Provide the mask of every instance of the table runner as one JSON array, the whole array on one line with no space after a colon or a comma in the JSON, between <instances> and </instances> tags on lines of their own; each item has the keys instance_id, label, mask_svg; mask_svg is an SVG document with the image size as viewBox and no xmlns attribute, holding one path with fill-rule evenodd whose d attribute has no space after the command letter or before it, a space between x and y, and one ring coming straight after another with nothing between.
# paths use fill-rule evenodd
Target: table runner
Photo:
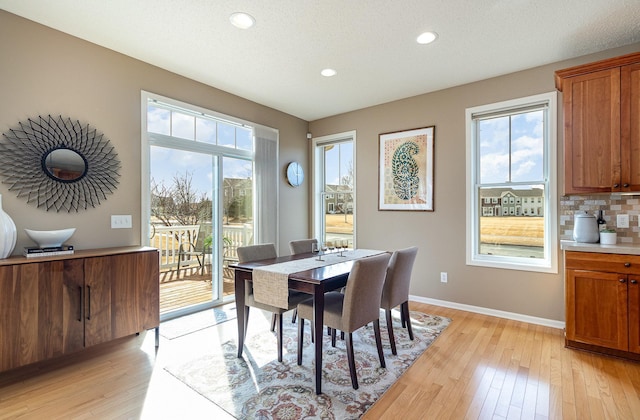
<instances>
[{"instance_id":1,"label":"table runner","mask_svg":"<svg viewBox=\"0 0 640 420\"><path fill-rule=\"evenodd\" d=\"M252 273L254 298L259 302L284 309L288 309L288 298L289 294L288 283L288 279L290 274L367 257L383 253L387 251L361 249L357 249L344 252L344 257L340 257L338 253L325 254L322 261L318 261L317 257L313 257L289 261L254 269Z\"/></svg>"}]
</instances>

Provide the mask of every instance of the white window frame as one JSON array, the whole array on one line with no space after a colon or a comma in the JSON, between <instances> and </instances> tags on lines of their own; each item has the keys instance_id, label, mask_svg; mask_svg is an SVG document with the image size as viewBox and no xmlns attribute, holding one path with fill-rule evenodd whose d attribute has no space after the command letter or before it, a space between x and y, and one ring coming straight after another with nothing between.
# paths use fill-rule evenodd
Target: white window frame
<instances>
[{"instance_id":1,"label":"white window frame","mask_svg":"<svg viewBox=\"0 0 640 420\"><path fill-rule=\"evenodd\" d=\"M466 109L466 195L467 199L466 208L466 265L549 273L558 273L558 268L557 197L557 166L556 162L557 136L557 92L551 92L542 94L474 107ZM546 127L544 150L544 168L545 174L544 189L546 198L543 202L545 223L544 248L544 258L525 258L479 254L479 221L478 217L481 212L478 199L478 188L477 179L479 175L479 168L475 124L473 119L474 115L508 111L537 104L547 104Z\"/></svg>"}]
</instances>

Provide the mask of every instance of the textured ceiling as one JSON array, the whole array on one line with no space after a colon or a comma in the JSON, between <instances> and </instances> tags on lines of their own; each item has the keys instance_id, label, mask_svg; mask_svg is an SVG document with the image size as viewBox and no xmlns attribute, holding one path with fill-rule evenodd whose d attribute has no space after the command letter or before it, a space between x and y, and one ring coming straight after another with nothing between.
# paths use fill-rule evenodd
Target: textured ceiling
<instances>
[{"instance_id":1,"label":"textured ceiling","mask_svg":"<svg viewBox=\"0 0 640 420\"><path fill-rule=\"evenodd\" d=\"M366 107L625 45L640 41L640 0L269 0L107 0L0 0L0 8L26 18L187 77L309 121ZM240 30L230 25L228 17L235 11L243 11L255 16L257 24L249 30ZM427 30L438 32L439 39L431 45L417 45L416 36ZM337 69L338 75L331 78L320 77L320 70L326 67Z\"/></svg>"}]
</instances>

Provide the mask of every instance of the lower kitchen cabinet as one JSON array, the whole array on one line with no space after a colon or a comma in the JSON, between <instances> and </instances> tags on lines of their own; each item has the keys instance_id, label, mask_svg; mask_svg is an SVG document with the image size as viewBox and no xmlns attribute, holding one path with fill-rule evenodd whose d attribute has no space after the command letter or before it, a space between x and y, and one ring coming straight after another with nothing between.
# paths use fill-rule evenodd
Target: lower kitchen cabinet
<instances>
[{"instance_id":1,"label":"lower kitchen cabinet","mask_svg":"<svg viewBox=\"0 0 640 420\"><path fill-rule=\"evenodd\" d=\"M70 353L92 346L159 326L159 263L157 250L145 247L127 247L95 250L79 251L72 255L33 258L15 257L0 261L0 372Z\"/></svg>"},{"instance_id":2,"label":"lower kitchen cabinet","mask_svg":"<svg viewBox=\"0 0 640 420\"><path fill-rule=\"evenodd\" d=\"M611 350L618 355L636 358L640 353L640 256L630 255L567 251L565 255L566 335L567 346L587 348L591 350L607 352Z\"/></svg>"}]
</instances>

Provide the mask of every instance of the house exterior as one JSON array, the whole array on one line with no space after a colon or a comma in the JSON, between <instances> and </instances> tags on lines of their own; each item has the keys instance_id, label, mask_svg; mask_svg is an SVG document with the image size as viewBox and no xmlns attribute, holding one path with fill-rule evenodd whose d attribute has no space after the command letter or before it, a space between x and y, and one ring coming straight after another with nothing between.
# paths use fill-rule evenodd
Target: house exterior
<instances>
[{"instance_id":1,"label":"house exterior","mask_svg":"<svg viewBox=\"0 0 640 420\"><path fill-rule=\"evenodd\" d=\"M539 217L544 216L544 195L542 189L519 190L508 188L492 188L481 191L481 199L482 215L488 217L515 216L535 216Z\"/></svg>"}]
</instances>

